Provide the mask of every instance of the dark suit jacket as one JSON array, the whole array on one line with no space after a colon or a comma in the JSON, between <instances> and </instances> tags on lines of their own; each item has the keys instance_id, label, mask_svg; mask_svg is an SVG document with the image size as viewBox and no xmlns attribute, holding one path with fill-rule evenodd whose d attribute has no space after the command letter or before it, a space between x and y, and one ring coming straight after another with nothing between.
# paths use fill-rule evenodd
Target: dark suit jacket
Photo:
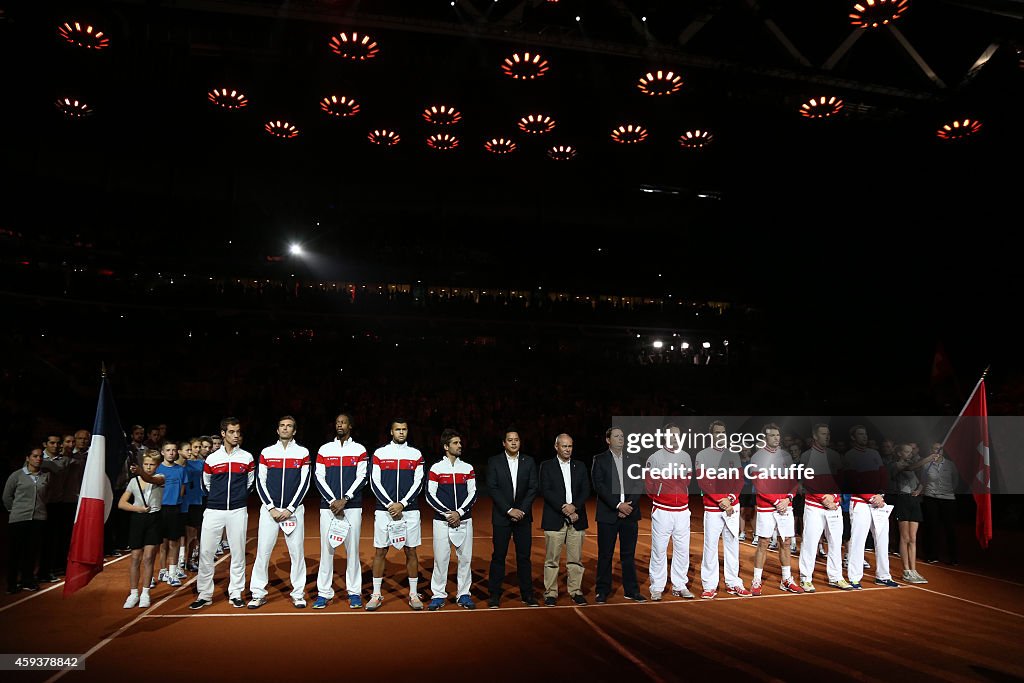
<instances>
[{"instance_id":1,"label":"dark suit jacket","mask_svg":"<svg viewBox=\"0 0 1024 683\"><path fill-rule=\"evenodd\" d=\"M509 526L513 523L506 513L511 508L522 510L525 514L525 518L515 524L529 524L532 520L532 506L538 492L537 468L534 459L521 453L519 455L518 477L514 500L511 475L506 456L504 452L488 459L487 487L492 500L492 525Z\"/></svg>"},{"instance_id":2,"label":"dark suit jacket","mask_svg":"<svg viewBox=\"0 0 1024 683\"><path fill-rule=\"evenodd\" d=\"M614 523L619 520L617 508L619 503L620 493L617 470L609 449L593 457L592 471L593 487L597 494L596 519L598 523ZM633 513L624 520L636 522L641 518L639 504L643 487L643 477L631 483L628 473L630 465L638 465L641 469L644 463L640 461L639 456L623 452L623 476L626 492L625 500L633 506ZM638 476L640 470L636 469Z\"/></svg>"},{"instance_id":3,"label":"dark suit jacket","mask_svg":"<svg viewBox=\"0 0 1024 683\"><path fill-rule=\"evenodd\" d=\"M559 531L567 519L560 510L566 502L565 487L560 466L557 457L541 463L539 476L541 493L544 503L542 521L542 529L550 531ZM588 528L586 501L590 494L589 478L585 465L574 459L570 459L570 474L573 503L579 516L576 523L572 525L575 530L582 530Z\"/></svg>"}]
</instances>

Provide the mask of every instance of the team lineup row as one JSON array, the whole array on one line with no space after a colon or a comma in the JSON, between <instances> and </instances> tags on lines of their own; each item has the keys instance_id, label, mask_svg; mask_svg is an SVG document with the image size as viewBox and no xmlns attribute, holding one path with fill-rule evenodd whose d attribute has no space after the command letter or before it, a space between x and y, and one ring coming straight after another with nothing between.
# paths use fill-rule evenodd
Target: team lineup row
<instances>
[{"instance_id":1,"label":"team lineup row","mask_svg":"<svg viewBox=\"0 0 1024 683\"><path fill-rule=\"evenodd\" d=\"M233 607L243 608L248 493L254 486L260 499L257 551L251 574L249 609L257 609L267 602L269 556L283 531L290 558L291 598L295 607L305 608L304 498L311 485L320 493L320 560L314 609L324 609L334 598L334 554L343 545L347 556L345 587L350 608L363 608L359 547L364 491L368 486L374 498L372 589L365 609L373 612L383 605L382 585L387 553L393 547L404 551L409 578L409 606L416 611L424 608L417 591L421 536L420 495L431 508L434 558L429 610L441 609L448 601L448 567L453 546L458 560L456 604L469 609L476 607L470 595L473 530L472 511L479 494L474 467L462 459L461 435L449 428L440 435L443 457L425 472L423 454L408 444L408 422L397 418L390 425L391 442L369 453L351 438L352 417L343 413L335 418L336 438L319 449L315 457L295 441L296 421L288 415L277 422L278 442L262 450L257 459L240 447L242 425L233 417L221 422L222 447L185 469L149 450L141 462L131 466L132 479L119 504L131 514L132 592L124 607L148 606L153 547L163 538L180 538L183 524L201 526L196 600L189 607L198 610L212 604L214 561L224 535L231 552L228 598ZM643 602L634 561L642 493L652 500L649 598L660 601L667 589L676 597L695 598L688 588L690 520L688 478L647 482L641 493L628 483L630 469L687 471L734 467L739 457L726 449L706 448L692 458L686 451L660 449L643 462L624 450L624 431L614 427L606 432L607 449L593 458L591 470L573 456L572 436L561 434L554 441L556 457L540 464L521 452L519 434L511 429L503 435L503 452L489 459L485 487L492 500L493 551L488 580L489 608L500 606L509 543L515 543L521 601L537 607L530 567L532 507L538 494L543 500L542 528L545 536L544 604L555 605L564 547L568 593L575 604L588 604L581 588L583 574L582 545L589 522L585 502L595 492L598 549L596 601L603 604L611 593L613 551L619 543L624 598ZM744 597L761 595L769 537L779 535L780 590L795 593L812 592L816 551L823 536L828 546L826 569L828 585L841 590L859 590L867 535L872 531L877 548L887 546L890 505L886 505L882 487L851 496L847 581L842 566L843 522L838 489L825 482L806 493L798 582L792 578L790 540L796 537L791 484L781 482L791 456L779 448L781 430L771 423L764 428L766 443L749 461L758 472L755 528L759 543L749 590L739 577L740 482L709 478L700 480L704 503L704 546L700 573L702 598L715 598L720 584L719 541L723 544L725 588L729 594ZM834 467L827 425L816 425L807 459ZM860 471L884 470L879 454L859 444ZM894 587L885 553L877 553L875 584ZM205 494L205 509L192 504L184 514L180 504ZM724 434L726 425L716 420L710 432Z\"/></svg>"}]
</instances>

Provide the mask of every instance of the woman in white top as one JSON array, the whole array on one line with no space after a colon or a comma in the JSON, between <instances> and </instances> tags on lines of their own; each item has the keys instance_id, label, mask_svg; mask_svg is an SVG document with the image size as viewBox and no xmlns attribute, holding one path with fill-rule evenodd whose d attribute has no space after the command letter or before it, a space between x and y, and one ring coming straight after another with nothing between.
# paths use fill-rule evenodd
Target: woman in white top
<instances>
[{"instance_id":1,"label":"woman in white top","mask_svg":"<svg viewBox=\"0 0 1024 683\"><path fill-rule=\"evenodd\" d=\"M118 503L118 508L130 513L129 536L131 551L131 562L129 575L130 585L130 593L124 604L124 608L128 609L136 606L147 608L151 605L149 592L153 573L155 551L163 537L160 514L164 487L145 482L140 476L133 476ZM151 477L154 473L161 458L156 451L147 450L143 456L141 470ZM131 465L132 474L137 474L140 468L136 465ZM140 579L140 563L142 568L141 595L139 590Z\"/></svg>"}]
</instances>

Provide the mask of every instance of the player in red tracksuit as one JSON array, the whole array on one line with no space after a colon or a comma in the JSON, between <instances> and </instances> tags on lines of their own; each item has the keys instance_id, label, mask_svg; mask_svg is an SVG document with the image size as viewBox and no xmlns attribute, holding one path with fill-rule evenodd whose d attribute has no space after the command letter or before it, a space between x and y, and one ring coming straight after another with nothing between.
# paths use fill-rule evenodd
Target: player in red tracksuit
<instances>
[{"instance_id":1,"label":"player in red tracksuit","mask_svg":"<svg viewBox=\"0 0 1024 683\"><path fill-rule=\"evenodd\" d=\"M793 469L792 459L788 452L779 448L782 433L777 425L771 423L764 426L763 430L766 446L755 453L749 463L757 478L755 483L757 509L755 527L755 532L758 538L753 579L750 590L752 595L759 596L762 592L762 574L770 538L777 529L779 536L778 552L781 568L780 590L796 593L804 592L791 575L790 543L795 534L795 523L792 504L797 481L792 478L793 474L785 475Z\"/></svg>"},{"instance_id":2,"label":"player in red tracksuit","mask_svg":"<svg viewBox=\"0 0 1024 683\"><path fill-rule=\"evenodd\" d=\"M859 424L850 429L851 440L854 445L845 455L843 461L843 488L851 493L850 511L851 531L848 554L848 578L852 588L861 589L864 553L868 532L873 531L876 551L875 584L890 587L899 587L897 583L891 579L887 549L888 539L888 514L892 509L891 505L887 506L884 497L888 482L888 471L878 451L867 447L868 438L866 429Z\"/></svg>"},{"instance_id":3,"label":"player in red tracksuit","mask_svg":"<svg viewBox=\"0 0 1024 683\"><path fill-rule=\"evenodd\" d=\"M739 544L740 518L739 497L744 484L740 455L727 449L726 425L717 419L708 427L713 440L712 446L699 452L695 459L695 471L703 494L704 520L704 537L701 570L702 591L701 599L713 599L717 594L720 567L718 545L721 538L725 557L725 580L727 593L741 597L748 597L752 594L743 584L739 576Z\"/></svg>"},{"instance_id":4,"label":"player in red tracksuit","mask_svg":"<svg viewBox=\"0 0 1024 683\"><path fill-rule=\"evenodd\" d=\"M690 520L688 487L692 472L691 456L679 447L680 428L675 425L667 425L663 431L670 433L666 447L652 454L646 463L645 478L647 495L652 499L651 527L652 531L652 543L649 568L650 592L652 602L661 600L667 581L667 551L670 539L673 545L673 554L671 562L672 596L691 599L695 596L687 589L689 561Z\"/></svg>"}]
</instances>

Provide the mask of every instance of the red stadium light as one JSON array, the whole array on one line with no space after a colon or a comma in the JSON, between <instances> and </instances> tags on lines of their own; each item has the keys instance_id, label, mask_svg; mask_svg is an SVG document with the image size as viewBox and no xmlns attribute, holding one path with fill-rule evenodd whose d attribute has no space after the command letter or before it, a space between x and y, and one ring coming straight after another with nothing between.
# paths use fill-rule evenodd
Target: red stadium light
<instances>
[{"instance_id":1,"label":"red stadium light","mask_svg":"<svg viewBox=\"0 0 1024 683\"><path fill-rule=\"evenodd\" d=\"M231 110L243 108L248 105L248 100L245 94L235 89L221 88L216 88L208 91L208 100L212 103L223 108Z\"/></svg>"},{"instance_id":2,"label":"red stadium light","mask_svg":"<svg viewBox=\"0 0 1024 683\"><path fill-rule=\"evenodd\" d=\"M526 133L535 135L544 134L552 131L556 125L556 121L549 116L541 114L531 114L521 118L518 122L518 127Z\"/></svg>"},{"instance_id":3,"label":"red stadium light","mask_svg":"<svg viewBox=\"0 0 1024 683\"><path fill-rule=\"evenodd\" d=\"M681 89L683 85L683 80L681 76L671 71L659 71L649 72L639 78L637 85L638 89L645 94L652 96L660 96L673 94Z\"/></svg>"},{"instance_id":4,"label":"red stadium light","mask_svg":"<svg viewBox=\"0 0 1024 683\"><path fill-rule=\"evenodd\" d=\"M682 147L690 149L699 149L704 147L711 143L713 139L712 133L706 130L696 129L698 130L686 131L679 138L679 143Z\"/></svg>"},{"instance_id":5,"label":"red stadium light","mask_svg":"<svg viewBox=\"0 0 1024 683\"><path fill-rule=\"evenodd\" d=\"M429 136L427 139L427 145L432 148L437 150L446 151L454 149L459 146L459 140L457 136L447 133L438 133Z\"/></svg>"},{"instance_id":6,"label":"red stadium light","mask_svg":"<svg viewBox=\"0 0 1024 683\"><path fill-rule=\"evenodd\" d=\"M110 42L103 32L90 25L75 21L67 21L58 27L58 34L66 41L74 45L88 49L102 50L108 47Z\"/></svg>"},{"instance_id":7,"label":"red stadium light","mask_svg":"<svg viewBox=\"0 0 1024 683\"><path fill-rule=\"evenodd\" d=\"M329 46L332 51L344 58L359 61L364 61L376 57L380 50L377 42L365 34L361 35L356 32L341 32L330 39Z\"/></svg>"},{"instance_id":8,"label":"red stadium light","mask_svg":"<svg viewBox=\"0 0 1024 683\"><path fill-rule=\"evenodd\" d=\"M843 100L833 96L827 98L823 96L819 98L813 98L801 105L800 110L801 115L810 118L826 118L834 115L840 111L844 105Z\"/></svg>"},{"instance_id":9,"label":"red stadium light","mask_svg":"<svg viewBox=\"0 0 1024 683\"><path fill-rule=\"evenodd\" d=\"M615 129L611 133L611 137L613 141L623 144L635 144L644 141L648 136L647 130L638 124L624 124Z\"/></svg>"},{"instance_id":10,"label":"red stadium light","mask_svg":"<svg viewBox=\"0 0 1024 683\"><path fill-rule=\"evenodd\" d=\"M943 140L961 140L973 136L979 132L983 125L980 121L967 118L961 120L956 120L945 124L935 132L938 137Z\"/></svg>"},{"instance_id":11,"label":"red stadium light","mask_svg":"<svg viewBox=\"0 0 1024 683\"><path fill-rule=\"evenodd\" d=\"M548 71L549 67L547 60L542 58L540 54L526 52L522 54L516 53L505 59L501 66L503 72L511 78L519 80L530 80L541 77Z\"/></svg>"},{"instance_id":12,"label":"red stadium light","mask_svg":"<svg viewBox=\"0 0 1024 683\"><path fill-rule=\"evenodd\" d=\"M444 105L435 105L425 109L422 115L425 120L432 124L442 126L452 125L461 121L462 116L460 112L453 107Z\"/></svg>"},{"instance_id":13,"label":"red stadium light","mask_svg":"<svg viewBox=\"0 0 1024 683\"><path fill-rule=\"evenodd\" d=\"M331 116L342 117L350 117L356 115L360 110L359 104L353 99L345 96L330 95L323 98L320 102L320 109Z\"/></svg>"},{"instance_id":14,"label":"red stadium light","mask_svg":"<svg viewBox=\"0 0 1024 683\"><path fill-rule=\"evenodd\" d=\"M299 129L293 124L287 121L272 120L265 123L265 128L266 132L275 137L286 139L297 137L299 133Z\"/></svg>"},{"instance_id":15,"label":"red stadium light","mask_svg":"<svg viewBox=\"0 0 1024 683\"><path fill-rule=\"evenodd\" d=\"M909 0L858 0L853 5L849 15L850 23L854 26L862 28L877 28L900 18L909 8Z\"/></svg>"},{"instance_id":16,"label":"red stadium light","mask_svg":"<svg viewBox=\"0 0 1024 683\"><path fill-rule=\"evenodd\" d=\"M368 140L372 143L384 146L393 146L399 143L400 137L398 133L394 131L385 129L377 129L372 131L368 135Z\"/></svg>"},{"instance_id":17,"label":"red stadium light","mask_svg":"<svg viewBox=\"0 0 1024 683\"><path fill-rule=\"evenodd\" d=\"M551 159L557 161L566 161L574 159L577 155L577 150L571 146L567 145L557 145L547 149L547 156Z\"/></svg>"},{"instance_id":18,"label":"red stadium light","mask_svg":"<svg viewBox=\"0 0 1024 683\"><path fill-rule=\"evenodd\" d=\"M70 119L76 119L83 118L92 114L94 110L87 104L74 99L68 98L60 98L55 103L56 108L62 112L64 116Z\"/></svg>"},{"instance_id":19,"label":"red stadium light","mask_svg":"<svg viewBox=\"0 0 1024 683\"><path fill-rule=\"evenodd\" d=\"M508 154L517 150L518 148L515 142L510 139L505 138L494 138L487 141L484 144L485 149L489 152L500 155Z\"/></svg>"}]
</instances>

